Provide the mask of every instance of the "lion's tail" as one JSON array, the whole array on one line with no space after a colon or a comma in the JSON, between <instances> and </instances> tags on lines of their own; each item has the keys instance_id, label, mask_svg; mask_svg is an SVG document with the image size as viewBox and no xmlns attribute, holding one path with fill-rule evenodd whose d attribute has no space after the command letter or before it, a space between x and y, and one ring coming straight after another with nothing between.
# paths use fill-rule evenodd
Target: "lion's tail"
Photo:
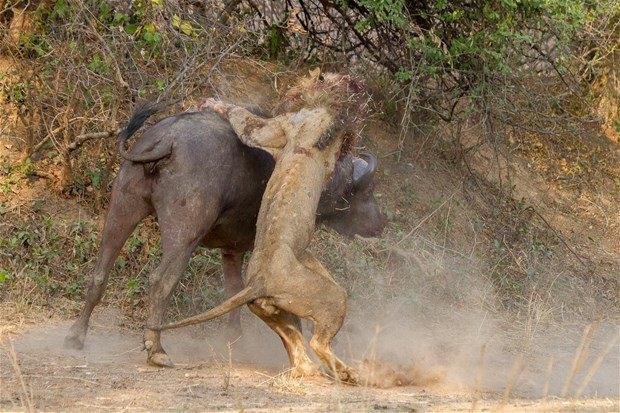
<instances>
[{"instance_id":1,"label":"lion's tail","mask_svg":"<svg viewBox=\"0 0 620 413\"><path fill-rule=\"evenodd\" d=\"M178 321L159 326L150 326L147 328L154 330L158 330L158 331L178 328L204 322L216 318L260 297L260 296L252 287L248 286L216 307L197 315Z\"/></svg>"}]
</instances>

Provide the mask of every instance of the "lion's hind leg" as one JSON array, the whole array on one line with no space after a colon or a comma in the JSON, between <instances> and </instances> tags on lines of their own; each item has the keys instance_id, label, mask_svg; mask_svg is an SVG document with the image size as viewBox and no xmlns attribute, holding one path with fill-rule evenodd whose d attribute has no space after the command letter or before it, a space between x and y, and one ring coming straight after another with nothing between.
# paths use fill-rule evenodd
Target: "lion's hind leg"
<instances>
[{"instance_id":1,"label":"lion's hind leg","mask_svg":"<svg viewBox=\"0 0 620 413\"><path fill-rule=\"evenodd\" d=\"M260 298L248 304L251 311L259 317L274 331L279 335L286 350L288 355L291 367L291 375L295 377L315 376L319 371L316 366L310 359L306 351L299 318L293 314L282 309L276 307L271 304L269 299Z\"/></svg>"},{"instance_id":2,"label":"lion's hind leg","mask_svg":"<svg viewBox=\"0 0 620 413\"><path fill-rule=\"evenodd\" d=\"M346 312L346 291L334 281L330 274L320 262L310 255L305 255L302 259L291 263L287 280L291 285L285 289L286 293L278 297L275 302L276 306L313 321L314 325L314 330L310 345L320 359L331 372L341 381L353 384L358 382L357 373L335 356L331 348L332 340L342 326Z\"/></svg>"},{"instance_id":3,"label":"lion's hind leg","mask_svg":"<svg viewBox=\"0 0 620 413\"><path fill-rule=\"evenodd\" d=\"M310 345L322 362L330 368L341 381L352 384L359 383L358 373L335 356L331 348L331 342L340 329L346 315L346 291L339 285L335 281L329 272L315 257L308 255L301 261L308 272L316 282L320 281L324 289L321 295L317 296L315 302L318 307L312 318L314 322L314 330Z\"/></svg>"}]
</instances>

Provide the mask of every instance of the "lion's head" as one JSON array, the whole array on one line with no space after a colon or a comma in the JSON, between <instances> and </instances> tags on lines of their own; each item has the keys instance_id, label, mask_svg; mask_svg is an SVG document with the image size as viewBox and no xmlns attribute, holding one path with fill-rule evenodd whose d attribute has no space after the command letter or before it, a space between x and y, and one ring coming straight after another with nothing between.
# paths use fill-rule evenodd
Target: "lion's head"
<instances>
[{"instance_id":1,"label":"lion's head","mask_svg":"<svg viewBox=\"0 0 620 413\"><path fill-rule=\"evenodd\" d=\"M304 76L285 92L280 103L275 110L276 114L298 111L303 108L310 108L323 107L329 111L340 126L338 130L346 135L343 141L342 154L348 153L353 145L358 134L362 123L366 116L369 97L365 90L364 84L360 79L350 75L330 72L324 73L318 68L310 71L308 76Z\"/></svg>"}]
</instances>

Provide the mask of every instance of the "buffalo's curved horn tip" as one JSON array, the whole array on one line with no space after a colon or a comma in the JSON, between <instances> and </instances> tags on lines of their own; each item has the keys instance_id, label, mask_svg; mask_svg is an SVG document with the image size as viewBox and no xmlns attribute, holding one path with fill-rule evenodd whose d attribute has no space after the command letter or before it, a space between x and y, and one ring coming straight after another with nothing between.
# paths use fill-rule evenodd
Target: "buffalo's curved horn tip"
<instances>
[{"instance_id":1,"label":"buffalo's curved horn tip","mask_svg":"<svg viewBox=\"0 0 620 413\"><path fill-rule=\"evenodd\" d=\"M377 168L378 164L378 160L375 155L367 152L362 152L354 161L354 166L353 179L356 186L360 187L364 187L370 184L373 176Z\"/></svg>"}]
</instances>

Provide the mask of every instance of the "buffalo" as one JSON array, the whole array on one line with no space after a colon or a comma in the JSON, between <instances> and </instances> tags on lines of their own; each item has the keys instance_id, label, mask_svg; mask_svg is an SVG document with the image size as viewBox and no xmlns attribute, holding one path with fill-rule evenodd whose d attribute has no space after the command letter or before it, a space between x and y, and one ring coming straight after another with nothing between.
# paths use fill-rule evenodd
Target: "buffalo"
<instances>
[{"instance_id":1,"label":"buffalo","mask_svg":"<svg viewBox=\"0 0 620 413\"><path fill-rule=\"evenodd\" d=\"M147 104L137 109L120 135L120 152L124 160L114 182L97 260L88 280L84 307L65 338L65 346L79 350L83 347L91 313L102 297L109 274L122 247L138 223L154 213L159 225L163 255L158 267L149 275L148 308L148 325L161 325L172 293L195 249L200 245L221 250L226 295L232 296L243 288L241 269L244 252L252 250L257 216L265 186L274 168L274 161L268 153L242 144L226 120L208 110L193 110L165 118L146 130L129 151L125 149L125 141L137 131L149 117L162 108L159 104ZM339 160L334 173L322 194L316 218L345 236L378 236L387 222L373 195L373 178L377 165L376 156L363 152L359 156L345 155ZM162 345L159 331L146 330L144 338L150 365L173 366ZM240 315L237 309L230 314L229 329L240 332Z\"/></svg>"}]
</instances>

